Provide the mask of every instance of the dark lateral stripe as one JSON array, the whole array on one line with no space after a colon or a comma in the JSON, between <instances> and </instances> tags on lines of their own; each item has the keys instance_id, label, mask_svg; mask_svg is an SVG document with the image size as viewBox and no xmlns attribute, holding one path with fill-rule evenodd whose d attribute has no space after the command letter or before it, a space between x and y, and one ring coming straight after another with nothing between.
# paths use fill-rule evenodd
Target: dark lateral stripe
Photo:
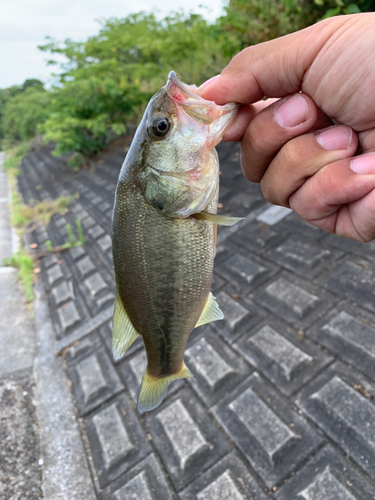
<instances>
[{"instance_id":1,"label":"dark lateral stripe","mask_svg":"<svg viewBox=\"0 0 375 500\"><path fill-rule=\"evenodd\" d=\"M94 317L87 321L76 330L72 333L64 338L56 342L54 348L54 354L57 356L61 355L64 350L71 346L75 343L81 340L87 336L95 330L103 325L112 318L113 314L113 310L114 306L112 305Z\"/></svg>"}]
</instances>

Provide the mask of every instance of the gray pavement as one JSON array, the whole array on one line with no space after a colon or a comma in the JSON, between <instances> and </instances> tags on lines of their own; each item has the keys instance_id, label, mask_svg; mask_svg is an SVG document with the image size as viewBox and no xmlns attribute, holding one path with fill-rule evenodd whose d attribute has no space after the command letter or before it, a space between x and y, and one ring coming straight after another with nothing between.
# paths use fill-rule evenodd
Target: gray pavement
<instances>
[{"instance_id":1,"label":"gray pavement","mask_svg":"<svg viewBox=\"0 0 375 500\"><path fill-rule=\"evenodd\" d=\"M35 383L32 373L33 362L36 350L35 330L21 290L17 282L17 273L15 269L2 266L3 259L10 256L13 252L9 213L9 192L7 180L3 167L4 154L0 152L0 339L1 345L0 356L0 497L5 500L24 498L36 499L41 498L41 483L39 462L38 428L36 417L34 399Z\"/></svg>"},{"instance_id":2,"label":"gray pavement","mask_svg":"<svg viewBox=\"0 0 375 500\"><path fill-rule=\"evenodd\" d=\"M110 222L115 186L126 148L118 146L102 154L89 171L70 172L63 160L54 158L48 148L33 152L24 160L19 185L26 202L79 193L66 214L54 216L48 227L38 226L29 235L28 243L37 243L36 251L44 250L47 238L56 246L67 242L67 223L74 228L79 218L88 242L83 246L41 258L38 296L47 298L36 303L36 322L42 356L36 361L37 391L40 408L48 408L57 385L66 398L56 402L53 411L63 418L64 401L69 404L68 387L72 392L78 425L72 432L79 451L76 460L60 440L60 470L53 478L57 483L62 468L82 467L84 481L69 491L77 498L97 498L103 500L151 500L170 499L193 500L364 500L375 499L375 243L362 244L332 236L306 224L289 210L271 206L263 198L258 185L245 182L240 171L238 144L219 145L221 167L220 213L246 217L239 225L219 230L213 289L226 319L194 330L188 342L185 360L196 378L173 383L163 404L156 411L140 416L135 408L136 394L147 362L140 338L121 360L114 362L111 352L111 314L115 292L111 258ZM38 411L42 440L48 444L56 427L60 436L66 424ZM57 460L42 448L45 472L54 468ZM55 376L64 365L68 379ZM87 475L86 460L92 476Z\"/></svg>"},{"instance_id":3,"label":"gray pavement","mask_svg":"<svg viewBox=\"0 0 375 500\"><path fill-rule=\"evenodd\" d=\"M42 285L36 287L37 297L35 301L35 323L31 316L31 312L26 305L22 290L17 282L17 270L10 267L0 266L0 438L0 499L5 500L32 499L44 498L48 500L89 500L95 496L80 436L68 383L60 358L56 358L51 347L53 329ZM15 251L10 224L9 204L10 192L2 164L4 157L1 153L0 162L1 195L0 204L0 252L1 262Z\"/></svg>"}]
</instances>

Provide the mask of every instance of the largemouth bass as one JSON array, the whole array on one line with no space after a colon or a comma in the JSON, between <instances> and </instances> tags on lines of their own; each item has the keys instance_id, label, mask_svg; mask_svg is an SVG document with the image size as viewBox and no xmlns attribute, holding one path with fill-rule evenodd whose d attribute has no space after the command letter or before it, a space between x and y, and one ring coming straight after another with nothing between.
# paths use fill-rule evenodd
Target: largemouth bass
<instances>
[{"instance_id":1,"label":"largemouth bass","mask_svg":"<svg viewBox=\"0 0 375 500\"><path fill-rule=\"evenodd\" d=\"M140 412L153 410L163 401L170 381L193 376L184 363L184 352L189 334L196 327L224 317L210 290L213 276L213 264L215 248L216 224L232 225L241 219L217 216L219 165L215 147L234 118L238 108L236 104L218 105L200 98L198 88L181 83L175 73L170 72L167 84L158 91L149 102L120 172L116 193L112 225L113 259L117 289L113 322L113 352L115 359L120 359L139 334L143 337L148 363L138 396L138 408Z\"/></svg>"}]
</instances>

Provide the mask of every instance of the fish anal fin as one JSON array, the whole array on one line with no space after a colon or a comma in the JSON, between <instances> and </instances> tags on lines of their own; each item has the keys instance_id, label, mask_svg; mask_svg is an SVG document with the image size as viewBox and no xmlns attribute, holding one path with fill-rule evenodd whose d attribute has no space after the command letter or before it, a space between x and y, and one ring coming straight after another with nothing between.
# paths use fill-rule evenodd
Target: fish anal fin
<instances>
[{"instance_id":1,"label":"fish anal fin","mask_svg":"<svg viewBox=\"0 0 375 500\"><path fill-rule=\"evenodd\" d=\"M153 377L149 375L148 370L144 374L138 396L137 407L140 413L151 411L159 406L163 401L168 389L169 384L175 380L182 378L194 378L190 371L186 366L184 362L181 369L177 374L175 374L161 378Z\"/></svg>"},{"instance_id":2,"label":"fish anal fin","mask_svg":"<svg viewBox=\"0 0 375 500\"><path fill-rule=\"evenodd\" d=\"M224 318L224 315L219 306L215 298L210 291L206 304L200 317L195 327L199 327L210 322L220 320Z\"/></svg>"},{"instance_id":3,"label":"fish anal fin","mask_svg":"<svg viewBox=\"0 0 375 500\"><path fill-rule=\"evenodd\" d=\"M112 339L112 347L113 355L115 360L120 359L126 352L132 344L137 338L139 334L132 324L124 307L118 292L117 291L113 318Z\"/></svg>"},{"instance_id":4,"label":"fish anal fin","mask_svg":"<svg viewBox=\"0 0 375 500\"><path fill-rule=\"evenodd\" d=\"M211 222L215 224L226 226L232 226L242 220L243 220L243 218L237 217L231 217L214 214L209 213L204 211L200 212L192 215L197 219L204 220L208 222Z\"/></svg>"}]
</instances>

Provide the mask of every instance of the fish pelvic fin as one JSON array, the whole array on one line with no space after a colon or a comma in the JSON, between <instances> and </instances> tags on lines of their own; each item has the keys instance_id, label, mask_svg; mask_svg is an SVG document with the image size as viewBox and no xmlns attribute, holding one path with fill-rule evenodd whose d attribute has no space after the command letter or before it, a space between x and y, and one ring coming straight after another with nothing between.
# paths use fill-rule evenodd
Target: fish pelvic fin
<instances>
[{"instance_id":1,"label":"fish pelvic fin","mask_svg":"<svg viewBox=\"0 0 375 500\"><path fill-rule=\"evenodd\" d=\"M226 226L232 226L245 218L237 217L231 217L214 214L203 211L201 211L201 212L193 214L193 217L197 219L204 220L208 222L211 222L215 224Z\"/></svg>"},{"instance_id":2,"label":"fish pelvic fin","mask_svg":"<svg viewBox=\"0 0 375 500\"><path fill-rule=\"evenodd\" d=\"M137 338L139 334L132 324L127 314L120 297L119 293L117 291L113 318L112 339L112 346L113 356L115 360L120 359L126 352L132 344Z\"/></svg>"},{"instance_id":3,"label":"fish pelvic fin","mask_svg":"<svg viewBox=\"0 0 375 500\"><path fill-rule=\"evenodd\" d=\"M138 396L137 407L140 413L151 411L158 407L163 401L168 389L169 384L175 380L183 378L194 378L190 371L186 366L184 362L179 373L161 378L153 377L149 375L148 370L144 374Z\"/></svg>"},{"instance_id":4,"label":"fish pelvic fin","mask_svg":"<svg viewBox=\"0 0 375 500\"><path fill-rule=\"evenodd\" d=\"M199 319L195 327L201 326L208 323L219 320L223 319L224 315L215 299L214 295L210 292L205 306Z\"/></svg>"}]
</instances>

